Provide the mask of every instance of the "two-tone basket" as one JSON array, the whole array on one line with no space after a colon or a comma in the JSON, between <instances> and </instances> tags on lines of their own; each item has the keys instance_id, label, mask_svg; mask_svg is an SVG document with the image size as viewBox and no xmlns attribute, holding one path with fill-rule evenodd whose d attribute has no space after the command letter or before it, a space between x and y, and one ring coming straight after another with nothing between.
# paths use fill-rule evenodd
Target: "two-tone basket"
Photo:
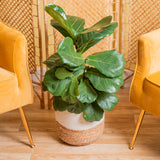
<instances>
[{"instance_id":1,"label":"two-tone basket","mask_svg":"<svg viewBox=\"0 0 160 160\"><path fill-rule=\"evenodd\" d=\"M57 134L60 139L69 144L74 145L80 146L81 145L85 145L89 144L93 142L99 137L102 135L104 128L104 115L103 117L100 121L92 122L88 122L83 119L83 115L82 114L78 114L70 113L67 111L61 112L57 111L55 112L56 126Z\"/></svg>"}]
</instances>

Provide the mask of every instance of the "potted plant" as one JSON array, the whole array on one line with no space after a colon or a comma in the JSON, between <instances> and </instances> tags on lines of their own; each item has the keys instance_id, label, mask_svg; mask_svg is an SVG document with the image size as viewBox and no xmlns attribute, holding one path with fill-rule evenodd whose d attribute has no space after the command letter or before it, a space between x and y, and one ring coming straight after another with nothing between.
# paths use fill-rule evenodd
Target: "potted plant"
<instances>
[{"instance_id":1,"label":"potted plant","mask_svg":"<svg viewBox=\"0 0 160 160\"><path fill-rule=\"evenodd\" d=\"M42 85L44 91L49 91L53 96L53 104L55 111L55 116L57 124L57 133L60 138L67 143L74 145L83 145L91 143L101 135L103 131L104 121L104 110L111 111L118 102L118 98L115 92L117 92L123 84L123 77L122 75L124 70L125 62L123 55L117 52L116 50L104 51L90 55L86 58L83 57L83 53L106 37L111 35L119 25L115 22L111 22L113 17L109 16L105 17L89 28L84 28L85 20L79 17L66 15L62 8L56 5L51 4L46 6L45 7L45 11L53 18L51 21L51 25L61 33L64 37L59 44L57 48L57 53L52 54L44 63L50 68L45 74Z\"/></svg>"}]
</instances>

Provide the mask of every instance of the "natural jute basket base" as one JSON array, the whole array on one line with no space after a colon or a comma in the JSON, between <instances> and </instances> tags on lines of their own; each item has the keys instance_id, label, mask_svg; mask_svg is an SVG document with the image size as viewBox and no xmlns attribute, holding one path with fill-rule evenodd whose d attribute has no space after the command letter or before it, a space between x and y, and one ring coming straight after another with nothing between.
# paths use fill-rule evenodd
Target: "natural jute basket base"
<instances>
[{"instance_id":1,"label":"natural jute basket base","mask_svg":"<svg viewBox=\"0 0 160 160\"><path fill-rule=\"evenodd\" d=\"M79 130L74 130L68 129L66 128L56 121L56 124L57 134L60 139L69 144L78 146L90 144L95 141L98 137L103 134L104 126L104 119L100 124L90 129L78 131Z\"/></svg>"}]
</instances>

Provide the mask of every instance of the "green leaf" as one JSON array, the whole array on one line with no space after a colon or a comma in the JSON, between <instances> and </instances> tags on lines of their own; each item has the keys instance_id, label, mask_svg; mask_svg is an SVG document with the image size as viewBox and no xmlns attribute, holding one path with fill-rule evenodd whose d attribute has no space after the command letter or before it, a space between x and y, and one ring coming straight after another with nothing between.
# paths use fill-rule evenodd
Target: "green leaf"
<instances>
[{"instance_id":1,"label":"green leaf","mask_svg":"<svg viewBox=\"0 0 160 160\"><path fill-rule=\"evenodd\" d=\"M84 71L84 69L82 68L78 70L73 73L75 77L79 77L79 76L83 75Z\"/></svg>"},{"instance_id":2,"label":"green leaf","mask_svg":"<svg viewBox=\"0 0 160 160\"><path fill-rule=\"evenodd\" d=\"M77 98L80 102L85 103L91 103L95 101L97 97L96 91L94 90L92 86L91 86L87 80L84 80L82 79L78 88L79 92L79 96Z\"/></svg>"},{"instance_id":3,"label":"green leaf","mask_svg":"<svg viewBox=\"0 0 160 160\"><path fill-rule=\"evenodd\" d=\"M82 65L75 67L71 67L67 65L65 66L68 70L73 72L83 69L84 71L85 67L85 63L86 62L82 63Z\"/></svg>"},{"instance_id":4,"label":"green leaf","mask_svg":"<svg viewBox=\"0 0 160 160\"><path fill-rule=\"evenodd\" d=\"M77 77L74 77L71 82L69 89L69 94L74 97L77 97L79 93L78 90L78 82Z\"/></svg>"},{"instance_id":5,"label":"green leaf","mask_svg":"<svg viewBox=\"0 0 160 160\"><path fill-rule=\"evenodd\" d=\"M78 77L84 73L85 65L85 63L82 64L82 65L75 67L71 67L67 65L65 65L65 68L68 68L66 69L70 71L73 72L74 76L77 77Z\"/></svg>"},{"instance_id":6,"label":"green leaf","mask_svg":"<svg viewBox=\"0 0 160 160\"><path fill-rule=\"evenodd\" d=\"M84 63L84 59L81 55L81 53L77 52L76 53L74 49L73 40L70 38L68 37L64 39L59 43L58 48L58 53L61 58L61 59L63 62L64 63L72 67L76 67L82 65Z\"/></svg>"},{"instance_id":7,"label":"green leaf","mask_svg":"<svg viewBox=\"0 0 160 160\"><path fill-rule=\"evenodd\" d=\"M61 98L62 96L62 100L71 104L72 104L76 103L77 99L76 97L69 95L69 91L65 92L64 94L62 94Z\"/></svg>"},{"instance_id":8,"label":"green leaf","mask_svg":"<svg viewBox=\"0 0 160 160\"><path fill-rule=\"evenodd\" d=\"M71 36L59 23L52 19L51 21L51 25L55 28L65 37L71 37Z\"/></svg>"},{"instance_id":9,"label":"green leaf","mask_svg":"<svg viewBox=\"0 0 160 160\"><path fill-rule=\"evenodd\" d=\"M77 77L81 76L84 72L85 67L85 63L83 63L83 64L77 67L71 67L66 65L65 67L70 71L72 71L75 77Z\"/></svg>"},{"instance_id":10,"label":"green leaf","mask_svg":"<svg viewBox=\"0 0 160 160\"><path fill-rule=\"evenodd\" d=\"M86 121L90 122L97 121L101 120L103 117L103 115L104 111L96 104L98 103L93 102L95 103L89 104L84 104L86 108L84 112L83 110L83 117Z\"/></svg>"},{"instance_id":11,"label":"green leaf","mask_svg":"<svg viewBox=\"0 0 160 160\"><path fill-rule=\"evenodd\" d=\"M103 92L113 93L118 91L123 83L123 77L122 75L118 77L113 78L109 78L103 75L94 69L92 69L88 70L85 74L85 75L90 81L94 87L95 88L99 91L105 91Z\"/></svg>"},{"instance_id":12,"label":"green leaf","mask_svg":"<svg viewBox=\"0 0 160 160\"><path fill-rule=\"evenodd\" d=\"M107 93L103 92L99 94L97 100L96 99L98 106L99 104L99 107L105 110L110 111L116 106L118 102L118 98L116 94L114 93Z\"/></svg>"},{"instance_id":13,"label":"green leaf","mask_svg":"<svg viewBox=\"0 0 160 160\"><path fill-rule=\"evenodd\" d=\"M68 98L68 102L72 104L76 103L77 99L75 96L69 95Z\"/></svg>"},{"instance_id":14,"label":"green leaf","mask_svg":"<svg viewBox=\"0 0 160 160\"><path fill-rule=\"evenodd\" d=\"M68 20L70 23L73 29L75 30L76 34L77 35L83 31L84 30L85 20L79 17L73 16L71 16L67 15Z\"/></svg>"},{"instance_id":15,"label":"green leaf","mask_svg":"<svg viewBox=\"0 0 160 160\"><path fill-rule=\"evenodd\" d=\"M51 55L46 61L42 62L48 66L46 67L53 68L57 66L62 66L63 64L62 60L61 59L57 53L53 53L55 54Z\"/></svg>"},{"instance_id":16,"label":"green leaf","mask_svg":"<svg viewBox=\"0 0 160 160\"><path fill-rule=\"evenodd\" d=\"M48 4L50 5L45 6L45 11L59 24L63 29L67 31L70 36L74 39L76 37L76 33L74 29L72 27L69 21L68 20L66 15L62 8L56 5Z\"/></svg>"},{"instance_id":17,"label":"green leaf","mask_svg":"<svg viewBox=\"0 0 160 160\"><path fill-rule=\"evenodd\" d=\"M112 77L112 82L113 80L115 84L121 87L123 85L124 81L123 75L120 75L120 76L113 78Z\"/></svg>"},{"instance_id":18,"label":"green leaf","mask_svg":"<svg viewBox=\"0 0 160 160\"><path fill-rule=\"evenodd\" d=\"M125 62L123 55L119 53L115 50L110 50L112 51L107 51L99 53L95 55L91 55L87 57L87 59L86 63L93 66L99 70L100 72L108 77L116 77L122 74L124 70Z\"/></svg>"},{"instance_id":19,"label":"green leaf","mask_svg":"<svg viewBox=\"0 0 160 160\"><path fill-rule=\"evenodd\" d=\"M59 96L63 95L64 93L68 91L71 80L71 78L67 78L62 80L60 80L55 77L55 73L56 69L54 68L53 68L49 70L45 73L44 82L48 90L52 95Z\"/></svg>"},{"instance_id":20,"label":"green leaf","mask_svg":"<svg viewBox=\"0 0 160 160\"><path fill-rule=\"evenodd\" d=\"M53 99L53 104L55 111L63 111L68 110L68 112L74 113L78 114L84 111L85 109L85 105L82 103L78 101L77 101L73 104L71 104L62 100L62 98L57 96L54 96Z\"/></svg>"},{"instance_id":21,"label":"green leaf","mask_svg":"<svg viewBox=\"0 0 160 160\"><path fill-rule=\"evenodd\" d=\"M85 110L85 108L84 104L78 101L76 103L72 104L67 107L68 112L79 114Z\"/></svg>"},{"instance_id":22,"label":"green leaf","mask_svg":"<svg viewBox=\"0 0 160 160\"><path fill-rule=\"evenodd\" d=\"M105 17L91 27L82 32L82 34L90 32L101 29L106 27L111 23L112 17L113 16L108 16L106 17Z\"/></svg>"},{"instance_id":23,"label":"green leaf","mask_svg":"<svg viewBox=\"0 0 160 160\"><path fill-rule=\"evenodd\" d=\"M57 68L55 74L56 77L61 80L66 78L69 77L73 77L74 76L73 73L70 72L63 67L59 67L61 68Z\"/></svg>"},{"instance_id":24,"label":"green leaf","mask_svg":"<svg viewBox=\"0 0 160 160\"><path fill-rule=\"evenodd\" d=\"M105 28L103 29L92 37L94 39L103 39L107 36L110 36L113 32L114 34L115 29L118 27L118 23L116 22L114 22L112 23Z\"/></svg>"},{"instance_id":25,"label":"green leaf","mask_svg":"<svg viewBox=\"0 0 160 160\"><path fill-rule=\"evenodd\" d=\"M76 97L69 95L69 93L67 92L68 95L67 95L63 97L62 96L62 100L71 104L72 104L76 103L77 99Z\"/></svg>"},{"instance_id":26,"label":"green leaf","mask_svg":"<svg viewBox=\"0 0 160 160\"><path fill-rule=\"evenodd\" d=\"M71 104L76 103L78 94L79 94L78 91L78 82L77 77L74 77L71 82L69 87L68 91L62 94L61 96L63 100L64 101L69 102Z\"/></svg>"},{"instance_id":27,"label":"green leaf","mask_svg":"<svg viewBox=\"0 0 160 160\"><path fill-rule=\"evenodd\" d=\"M92 31L94 32L91 32L83 34L79 34L77 37L77 51L82 53L86 51L91 47L98 43L99 41L100 40L95 40L91 38L98 32L96 31Z\"/></svg>"},{"instance_id":28,"label":"green leaf","mask_svg":"<svg viewBox=\"0 0 160 160\"><path fill-rule=\"evenodd\" d=\"M119 24L115 22L110 24L107 27L103 28L99 31L95 30L97 31L93 31L88 33L83 33L85 34L82 33L77 36L77 40L78 44L77 47L77 51L82 53L86 51L93 46L98 43L102 40L107 36L109 36L114 32L118 25Z\"/></svg>"},{"instance_id":29,"label":"green leaf","mask_svg":"<svg viewBox=\"0 0 160 160\"><path fill-rule=\"evenodd\" d=\"M53 99L53 106L56 112L57 111L65 111L67 109L68 105L70 104L62 100L62 98L57 96L54 96Z\"/></svg>"},{"instance_id":30,"label":"green leaf","mask_svg":"<svg viewBox=\"0 0 160 160\"><path fill-rule=\"evenodd\" d=\"M76 35L77 35L84 30L84 28L85 20L79 17L73 16L71 16L67 15L67 18L70 24L71 24L72 30L73 28L76 33ZM65 37L71 37L71 36L59 23L52 19L51 21L51 25L55 28Z\"/></svg>"}]
</instances>

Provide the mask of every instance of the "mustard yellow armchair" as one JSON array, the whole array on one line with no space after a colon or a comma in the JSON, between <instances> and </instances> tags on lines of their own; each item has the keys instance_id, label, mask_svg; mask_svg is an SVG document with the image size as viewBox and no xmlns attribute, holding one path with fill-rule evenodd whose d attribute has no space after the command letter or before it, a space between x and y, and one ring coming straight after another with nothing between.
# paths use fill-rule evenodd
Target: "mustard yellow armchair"
<instances>
[{"instance_id":1,"label":"mustard yellow armchair","mask_svg":"<svg viewBox=\"0 0 160 160\"><path fill-rule=\"evenodd\" d=\"M131 143L129 147L131 149L133 149L134 143L137 135L144 116L145 112L146 111L156 116L160 117L160 29L156 30L141 36L139 39L138 44L138 52L137 63L135 72L131 86L130 91L130 102L141 109L141 113L138 120L134 135Z\"/></svg>"},{"instance_id":2,"label":"mustard yellow armchair","mask_svg":"<svg viewBox=\"0 0 160 160\"><path fill-rule=\"evenodd\" d=\"M19 32L5 24L0 20L0 114L19 108L19 109L23 123L25 127L29 140L32 147L34 146L29 129L27 123L24 113L22 109L22 106L33 103L33 90L29 72L27 61L27 45L26 40L23 34Z\"/></svg>"}]
</instances>

